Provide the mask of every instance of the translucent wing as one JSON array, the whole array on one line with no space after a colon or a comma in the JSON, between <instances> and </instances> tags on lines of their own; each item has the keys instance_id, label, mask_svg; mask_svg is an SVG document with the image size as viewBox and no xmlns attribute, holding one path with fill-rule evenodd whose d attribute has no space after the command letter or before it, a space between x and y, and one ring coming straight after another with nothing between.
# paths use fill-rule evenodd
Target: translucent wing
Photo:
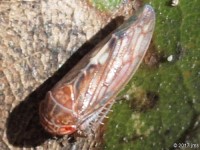
<instances>
[{"instance_id":1,"label":"translucent wing","mask_svg":"<svg viewBox=\"0 0 200 150\"><path fill-rule=\"evenodd\" d=\"M144 56L151 40L152 35L155 23L155 15L153 9L147 4L136 16L132 16L129 20L113 33L106 44L99 48L99 50L92 55L89 59L90 60L87 67L83 71L82 78L81 82L77 82L79 86L77 86L77 90L79 93L76 100L79 102L85 100L83 107L81 108L79 113L83 116L93 112L100 107L104 106L111 98L115 96L130 79L136 71Z\"/></svg>"}]
</instances>

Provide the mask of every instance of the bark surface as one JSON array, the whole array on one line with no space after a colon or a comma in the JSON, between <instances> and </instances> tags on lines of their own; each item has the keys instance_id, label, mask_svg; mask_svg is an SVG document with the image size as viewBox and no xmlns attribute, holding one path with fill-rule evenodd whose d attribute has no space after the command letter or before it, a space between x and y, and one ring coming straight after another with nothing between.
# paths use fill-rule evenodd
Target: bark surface
<instances>
[{"instance_id":1,"label":"bark surface","mask_svg":"<svg viewBox=\"0 0 200 150\"><path fill-rule=\"evenodd\" d=\"M74 0L62 0L58 1L52 0L39 1L35 0L29 1L6 1L4 0L0 2L0 117L0 146L2 150L21 149L52 149L56 150L65 149L102 149L101 146L103 133L102 129L92 137L88 137L84 138L75 136L55 138L45 132L39 122L38 107L40 102L44 97L47 91L51 89L55 83L61 79L81 58L82 56L90 50L111 31L116 28L118 22L123 20L121 16L111 21L111 17L126 15L122 9L114 15L102 13L93 8L84 1ZM126 11L130 10L132 6L127 6Z\"/></svg>"}]
</instances>

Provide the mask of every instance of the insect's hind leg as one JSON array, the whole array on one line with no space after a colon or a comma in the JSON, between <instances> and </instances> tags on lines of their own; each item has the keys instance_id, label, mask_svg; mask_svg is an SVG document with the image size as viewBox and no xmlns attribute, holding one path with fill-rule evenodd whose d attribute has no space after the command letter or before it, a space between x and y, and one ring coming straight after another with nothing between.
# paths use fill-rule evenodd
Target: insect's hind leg
<instances>
[{"instance_id":1,"label":"insect's hind leg","mask_svg":"<svg viewBox=\"0 0 200 150\"><path fill-rule=\"evenodd\" d=\"M94 132L98 129L101 124L105 124L103 122L104 118L106 118L106 116L111 110L112 112L111 108L113 105L115 101L115 99L114 98L110 99L100 111L101 111L98 116L96 120L95 118L95 121L91 123L93 125L91 125L93 133Z\"/></svg>"}]
</instances>

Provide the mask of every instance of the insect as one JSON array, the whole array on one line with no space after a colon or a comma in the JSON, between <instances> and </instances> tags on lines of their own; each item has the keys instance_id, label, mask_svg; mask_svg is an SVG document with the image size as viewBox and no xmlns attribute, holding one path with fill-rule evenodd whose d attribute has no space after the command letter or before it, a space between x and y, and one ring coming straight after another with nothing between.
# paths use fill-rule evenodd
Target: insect
<instances>
[{"instance_id":1,"label":"insect","mask_svg":"<svg viewBox=\"0 0 200 150\"><path fill-rule=\"evenodd\" d=\"M115 101L115 97L131 78L137 69L143 58L147 50L151 40L155 24L155 13L153 9L150 5L145 5L134 15L112 33L99 44L88 54L72 69L47 93L45 99L40 104L39 112L41 123L47 131L55 135L63 135L77 132L85 135L94 133L106 116Z\"/></svg>"}]
</instances>

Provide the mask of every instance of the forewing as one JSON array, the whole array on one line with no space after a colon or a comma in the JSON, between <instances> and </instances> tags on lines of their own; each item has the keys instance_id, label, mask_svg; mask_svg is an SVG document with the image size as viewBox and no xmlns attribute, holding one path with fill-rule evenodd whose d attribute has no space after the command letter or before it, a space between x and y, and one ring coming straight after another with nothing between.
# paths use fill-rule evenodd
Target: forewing
<instances>
[{"instance_id":1,"label":"forewing","mask_svg":"<svg viewBox=\"0 0 200 150\"><path fill-rule=\"evenodd\" d=\"M145 5L137 14L133 16L113 33L109 36L101 43L90 53L83 58L61 81L61 82L57 84L53 90L53 93L58 93L58 89L63 89L65 95L69 96L58 103L60 103L73 111L81 121L87 118L94 118L99 116L100 112L104 109L110 108L113 102L110 102L111 100L130 79L134 73L137 69L145 54L151 40L155 22L155 14L153 10L150 5Z\"/></svg>"},{"instance_id":2,"label":"forewing","mask_svg":"<svg viewBox=\"0 0 200 150\"><path fill-rule=\"evenodd\" d=\"M147 50L152 37L152 35L155 23L155 14L151 6L147 5L135 16L133 16L115 32L112 35L110 39L102 48L99 53L103 52L102 53L101 57L94 56L91 60L95 60L99 62L96 64L101 64L95 74L92 75L90 83L94 89L91 93L88 103L87 108L83 113L86 116L96 111L107 104L112 97L116 96L116 95L130 79L133 75L137 69L143 58ZM104 63L100 63L103 58L106 60ZM90 93L90 90L86 90L86 94ZM96 81L98 75L98 82L92 82ZM83 97L87 99L87 96Z\"/></svg>"}]
</instances>

